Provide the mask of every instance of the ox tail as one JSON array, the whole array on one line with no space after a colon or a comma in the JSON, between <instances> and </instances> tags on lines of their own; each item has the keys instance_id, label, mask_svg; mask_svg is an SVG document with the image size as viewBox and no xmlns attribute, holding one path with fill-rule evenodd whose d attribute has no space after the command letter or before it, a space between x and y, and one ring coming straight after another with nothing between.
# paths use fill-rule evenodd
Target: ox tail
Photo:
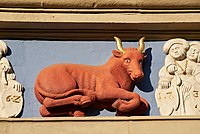
<instances>
[{"instance_id":1,"label":"ox tail","mask_svg":"<svg viewBox=\"0 0 200 134\"><path fill-rule=\"evenodd\" d=\"M43 98L46 97L57 99L68 97L76 94L84 94L84 90L77 89L73 89L61 94L55 94L47 92L41 88L40 84L36 81L34 88L37 99L42 98L43 96ZM37 95L40 94L39 98L38 97ZM43 101L42 99L39 100Z\"/></svg>"}]
</instances>

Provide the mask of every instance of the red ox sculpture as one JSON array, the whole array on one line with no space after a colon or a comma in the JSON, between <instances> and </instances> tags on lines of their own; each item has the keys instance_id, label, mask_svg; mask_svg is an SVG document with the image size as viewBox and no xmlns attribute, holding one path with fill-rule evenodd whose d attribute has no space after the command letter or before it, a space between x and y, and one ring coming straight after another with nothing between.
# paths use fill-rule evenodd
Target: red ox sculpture
<instances>
[{"instance_id":1,"label":"red ox sculpture","mask_svg":"<svg viewBox=\"0 0 200 134\"><path fill-rule=\"evenodd\" d=\"M71 64L56 64L48 67L42 70L38 76L34 88L36 97L42 105L40 109L40 114L43 116L59 116L63 115L70 116L86 116L85 109L90 107L95 108L100 110L105 109L112 111L117 111L116 115L125 115L129 116L134 115L141 115L145 113L148 108L148 104L146 100L141 97L136 93L132 92L134 88L136 82L137 82L143 78L144 74L142 70L142 63L144 58L144 54L142 53L144 49L144 38L141 38L139 42L138 48L129 48L123 49L120 38L114 37L115 38L118 50L112 50L113 55L106 64L99 66L94 66Z\"/></svg>"}]
</instances>

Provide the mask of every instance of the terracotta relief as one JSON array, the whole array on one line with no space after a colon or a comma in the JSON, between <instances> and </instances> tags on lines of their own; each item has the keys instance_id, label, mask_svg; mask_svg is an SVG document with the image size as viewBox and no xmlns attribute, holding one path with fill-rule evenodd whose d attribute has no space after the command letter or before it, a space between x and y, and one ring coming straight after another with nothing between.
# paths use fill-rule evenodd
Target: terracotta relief
<instances>
[{"instance_id":1,"label":"terracotta relief","mask_svg":"<svg viewBox=\"0 0 200 134\"><path fill-rule=\"evenodd\" d=\"M155 96L161 115L199 115L200 113L200 57L200 42L192 42L190 43L185 40L180 38L175 38L177 39L172 39L167 41L163 46L163 50L166 55L165 61L165 65L160 69L159 75L160 79L158 85Z\"/></svg>"},{"instance_id":2,"label":"terracotta relief","mask_svg":"<svg viewBox=\"0 0 200 134\"><path fill-rule=\"evenodd\" d=\"M21 84L20 83L16 81L16 77L8 59L6 58L5 57L6 54L8 49L6 44L2 41L0 41L0 99L1 97L0 104L0 117L15 117L21 112L23 104L23 100L22 93L23 88Z\"/></svg>"},{"instance_id":3,"label":"terracotta relief","mask_svg":"<svg viewBox=\"0 0 200 134\"><path fill-rule=\"evenodd\" d=\"M86 109L90 108L101 110L106 109L110 111L116 111L116 115L123 116L138 115L142 115L147 111L148 107L148 102L138 94L134 92L132 92L134 88L136 82L140 81L143 78L144 74L142 70L142 63L145 56L143 52L144 48L144 38L140 39L138 48L123 48L120 38L115 37L116 42L118 50L113 50L112 52L113 56L104 65L96 66L83 65L71 64L57 64L49 66L41 71L36 79L35 88L34 88L36 97L42 105L40 109L40 114L43 116L87 116Z\"/></svg>"}]
</instances>

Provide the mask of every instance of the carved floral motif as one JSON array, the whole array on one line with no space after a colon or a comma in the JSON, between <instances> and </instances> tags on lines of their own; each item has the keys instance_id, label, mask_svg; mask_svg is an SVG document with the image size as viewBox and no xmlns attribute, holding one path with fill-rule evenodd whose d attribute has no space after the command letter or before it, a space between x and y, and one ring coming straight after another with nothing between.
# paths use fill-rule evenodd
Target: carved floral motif
<instances>
[{"instance_id":1,"label":"carved floral motif","mask_svg":"<svg viewBox=\"0 0 200 134\"><path fill-rule=\"evenodd\" d=\"M190 43L183 39L179 38L174 38L176 39L171 39L166 42L163 47L163 51L166 53L165 64L160 70L159 75L160 79L159 80L158 87L155 94L156 99L161 115L199 115L200 113L200 77L200 42L192 42Z\"/></svg>"},{"instance_id":2,"label":"carved floral motif","mask_svg":"<svg viewBox=\"0 0 200 134\"><path fill-rule=\"evenodd\" d=\"M8 59L4 57L6 54L8 49L6 44L2 41L0 41L0 117L15 117L21 112L23 103L22 91L23 89L22 85L20 83L16 81L16 77Z\"/></svg>"}]
</instances>

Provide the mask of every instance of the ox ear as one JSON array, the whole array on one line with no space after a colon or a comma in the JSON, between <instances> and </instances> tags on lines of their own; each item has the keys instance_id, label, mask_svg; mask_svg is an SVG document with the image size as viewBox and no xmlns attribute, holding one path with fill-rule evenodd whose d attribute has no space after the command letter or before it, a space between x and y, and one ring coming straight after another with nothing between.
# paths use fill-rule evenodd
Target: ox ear
<instances>
[{"instance_id":1,"label":"ox ear","mask_svg":"<svg viewBox=\"0 0 200 134\"><path fill-rule=\"evenodd\" d=\"M123 53L121 51L117 50L112 50L113 55L118 58L122 57Z\"/></svg>"},{"instance_id":2,"label":"ox ear","mask_svg":"<svg viewBox=\"0 0 200 134\"><path fill-rule=\"evenodd\" d=\"M143 53L143 57L144 59L148 56L147 55L146 53Z\"/></svg>"}]
</instances>

